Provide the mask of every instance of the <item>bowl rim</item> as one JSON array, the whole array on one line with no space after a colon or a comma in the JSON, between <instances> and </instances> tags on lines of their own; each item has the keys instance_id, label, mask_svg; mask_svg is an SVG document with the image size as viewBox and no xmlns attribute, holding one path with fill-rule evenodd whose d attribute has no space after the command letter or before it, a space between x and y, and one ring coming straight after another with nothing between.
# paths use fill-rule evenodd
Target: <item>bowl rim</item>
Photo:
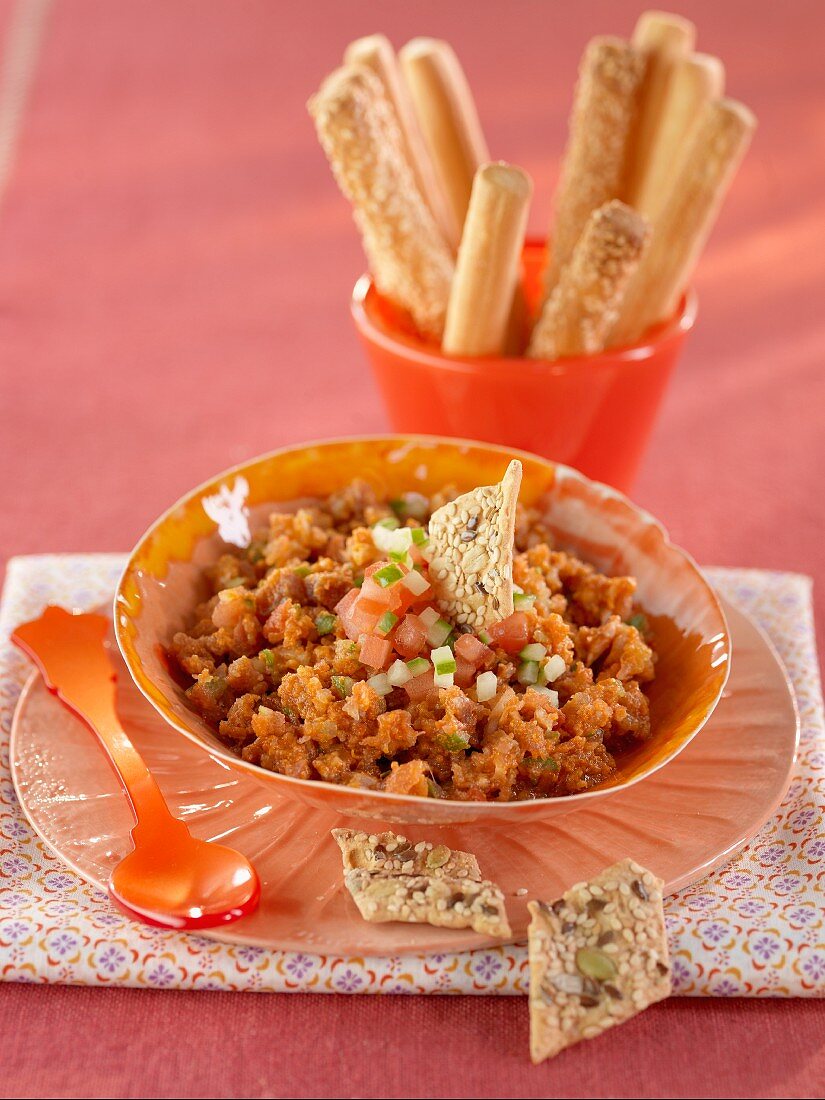
<instances>
[{"instance_id":1,"label":"bowl rim","mask_svg":"<svg viewBox=\"0 0 825 1100\"><path fill-rule=\"evenodd\" d=\"M412 335L408 336L376 323L367 307L367 300L371 293L380 296L369 273L364 273L356 281L350 298L350 312L361 337L396 357L412 361L434 370L479 374L483 376L509 375L513 370L543 377L564 375L573 370L579 371L584 368L597 371L643 363L654 357L666 344L687 335L695 325L698 308L698 296L693 286L688 287L681 299L677 310L670 319L652 327L636 342L594 353L548 360L509 356L449 356ZM526 248L544 246L543 240L530 238Z\"/></svg>"},{"instance_id":2,"label":"bowl rim","mask_svg":"<svg viewBox=\"0 0 825 1100\"><path fill-rule=\"evenodd\" d=\"M730 675L732 652L732 642L727 618L718 595L689 553L672 542L665 526L648 511L634 503L618 489L590 478L573 468L527 451L471 439L411 433L376 433L328 438L286 445L239 463L213 476L182 495L145 530L131 550L117 583L112 604L112 616L116 642L133 682L165 722L213 758L233 769L240 769L261 782L298 786L299 790L317 791L319 787L330 788L339 796L375 800L377 805L414 806L436 803L451 807L484 807L484 811L510 816L521 807L534 809L537 803L564 804L571 807L630 788L657 772L681 753L707 723L722 697ZM233 754L223 747L207 745L203 738L162 707L147 686L151 681L133 647L121 618L133 619L120 606L124 586L136 570L135 559L140 549L173 514L215 485L240 474L246 469L290 452L345 443L368 443L372 442L477 447L552 467L556 476L584 482L596 489L601 499L615 500L639 516L646 526L654 530L666 549L677 554L696 575L707 592L722 629L712 640L716 645L723 644L725 656L718 690L690 734L670 752L648 769L627 780L556 798L475 803L454 799L429 799L418 796L330 784L320 780L306 780L263 769ZM330 806L331 810L346 816L346 809Z\"/></svg>"}]
</instances>

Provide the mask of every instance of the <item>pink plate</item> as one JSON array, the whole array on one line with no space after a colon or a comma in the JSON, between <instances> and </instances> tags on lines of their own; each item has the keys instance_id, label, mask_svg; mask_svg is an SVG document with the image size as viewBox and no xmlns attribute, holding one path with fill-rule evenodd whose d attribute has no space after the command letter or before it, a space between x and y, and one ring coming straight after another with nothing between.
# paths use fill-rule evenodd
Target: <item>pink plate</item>
<instances>
[{"instance_id":1,"label":"pink plate","mask_svg":"<svg viewBox=\"0 0 825 1100\"><path fill-rule=\"evenodd\" d=\"M605 801L555 819L497 826L402 827L411 839L430 839L477 853L484 873L504 889L515 940L525 939L528 897L549 898L627 854L666 879L668 893L683 887L726 860L760 829L776 808L788 786L798 740L798 720L791 688L770 643L746 616L727 605L735 655L725 695L705 727L679 757L651 777ZM118 705L121 718L156 777L174 813L183 816L195 835L234 846L251 858L263 882L260 909L229 927L198 933L228 942L335 955L393 955L476 948L495 942L473 934L413 925L364 923L343 888L339 851L328 833L333 826L358 823L288 798L273 803L271 790L209 756L165 724L135 686L118 657ZM35 675L21 695L12 731L11 764L15 788L26 816L41 838L79 875L103 889L113 866L129 851L132 820L117 780L87 729L57 702Z\"/></svg>"}]
</instances>

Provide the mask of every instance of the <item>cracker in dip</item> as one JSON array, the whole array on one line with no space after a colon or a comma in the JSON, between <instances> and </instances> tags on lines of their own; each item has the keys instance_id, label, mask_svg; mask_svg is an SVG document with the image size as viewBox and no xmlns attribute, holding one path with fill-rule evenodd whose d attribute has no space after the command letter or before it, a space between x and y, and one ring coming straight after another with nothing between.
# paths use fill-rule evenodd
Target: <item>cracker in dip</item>
<instances>
[{"instance_id":1,"label":"cracker in dip","mask_svg":"<svg viewBox=\"0 0 825 1100\"><path fill-rule=\"evenodd\" d=\"M476 629L485 628L513 613L513 550L517 499L522 476L522 466L519 460L512 460L499 484L477 488L456 498L433 512L429 522L429 552L431 581L440 609L458 624Z\"/></svg>"}]
</instances>

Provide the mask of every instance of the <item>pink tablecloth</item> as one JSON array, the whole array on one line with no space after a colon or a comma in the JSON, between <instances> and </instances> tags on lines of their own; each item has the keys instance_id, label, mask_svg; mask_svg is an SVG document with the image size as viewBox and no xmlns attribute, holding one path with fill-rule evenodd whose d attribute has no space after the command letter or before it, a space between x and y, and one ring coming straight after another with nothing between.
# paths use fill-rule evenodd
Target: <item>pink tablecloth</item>
<instances>
[{"instance_id":1,"label":"pink tablecloth","mask_svg":"<svg viewBox=\"0 0 825 1100\"><path fill-rule=\"evenodd\" d=\"M467 64L494 154L524 164L536 180L535 230L546 224L577 58L588 35L597 32L627 33L641 5L622 1L567 4L415 0L406 4L224 0L54 0L0 213L0 553L124 549L179 492L221 467L284 442L385 426L349 325L345 299L362 262L349 216L333 187L303 110L305 98L354 35L384 28L398 42L421 32L451 37ZM618 1032L535 1070L527 1064L524 1006L514 1000L349 999L17 987L0 983L3 1035L0 1095L363 1096L437 1095L822 1096L825 1073L825 1004L705 1002L660 1005ZM724 4L681 1L678 8L700 23L700 47L726 58L729 91L757 109L761 129L701 267L701 318L668 399L635 495L702 561L795 570L825 580L820 476L825 464L825 332L820 319L825 277L822 198L825 175L824 91L821 52L825 12L818 0ZM0 0L0 30L6 38L13 3ZM0 112L0 149L5 148L9 120ZM3 66L14 100L16 69Z\"/></svg>"}]
</instances>

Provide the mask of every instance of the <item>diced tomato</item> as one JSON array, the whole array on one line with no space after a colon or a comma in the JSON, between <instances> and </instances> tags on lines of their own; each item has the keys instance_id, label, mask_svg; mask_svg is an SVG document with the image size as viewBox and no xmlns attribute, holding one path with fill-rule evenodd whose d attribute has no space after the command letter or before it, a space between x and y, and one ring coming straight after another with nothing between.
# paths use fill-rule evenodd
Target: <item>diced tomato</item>
<instances>
[{"instance_id":1,"label":"diced tomato","mask_svg":"<svg viewBox=\"0 0 825 1100\"><path fill-rule=\"evenodd\" d=\"M457 639L455 645L455 653L463 658L475 668L480 667L493 652L473 634L461 634Z\"/></svg>"},{"instance_id":2,"label":"diced tomato","mask_svg":"<svg viewBox=\"0 0 825 1100\"><path fill-rule=\"evenodd\" d=\"M407 692L409 697L412 702L418 701L426 697L434 688L434 671L431 667L427 671L405 683L404 687Z\"/></svg>"},{"instance_id":3,"label":"diced tomato","mask_svg":"<svg viewBox=\"0 0 825 1100\"><path fill-rule=\"evenodd\" d=\"M374 573L389 563L383 560L371 564L366 567L364 571L364 575L365 579L371 577Z\"/></svg>"},{"instance_id":4,"label":"diced tomato","mask_svg":"<svg viewBox=\"0 0 825 1100\"><path fill-rule=\"evenodd\" d=\"M402 601L402 595L398 585L396 584L383 588L370 578L366 578L361 589L361 599L370 610L377 610L381 613L386 610L396 611L400 606Z\"/></svg>"},{"instance_id":5,"label":"diced tomato","mask_svg":"<svg viewBox=\"0 0 825 1100\"><path fill-rule=\"evenodd\" d=\"M356 642L361 634L368 633L373 630L383 610L374 611L368 607L364 607L361 602L359 589L353 588L336 606L335 610L349 639Z\"/></svg>"},{"instance_id":6,"label":"diced tomato","mask_svg":"<svg viewBox=\"0 0 825 1100\"><path fill-rule=\"evenodd\" d=\"M511 654L518 654L529 641L529 629L528 618L524 612L514 612L513 614L489 627L488 632L491 638L492 642Z\"/></svg>"},{"instance_id":7,"label":"diced tomato","mask_svg":"<svg viewBox=\"0 0 825 1100\"><path fill-rule=\"evenodd\" d=\"M456 670L454 676L454 681L457 686L464 688L469 687L475 679L476 666L458 653L456 648L455 656L456 664Z\"/></svg>"},{"instance_id":8,"label":"diced tomato","mask_svg":"<svg viewBox=\"0 0 825 1100\"><path fill-rule=\"evenodd\" d=\"M406 659L410 659L418 655L422 650L425 644L427 636L427 629L416 614L407 614L404 618L396 627L393 634L393 645L397 652Z\"/></svg>"},{"instance_id":9,"label":"diced tomato","mask_svg":"<svg viewBox=\"0 0 825 1100\"><path fill-rule=\"evenodd\" d=\"M375 635L369 634L362 637L359 658L362 663L376 669L382 669L388 662L392 653L392 645L390 641Z\"/></svg>"}]
</instances>

